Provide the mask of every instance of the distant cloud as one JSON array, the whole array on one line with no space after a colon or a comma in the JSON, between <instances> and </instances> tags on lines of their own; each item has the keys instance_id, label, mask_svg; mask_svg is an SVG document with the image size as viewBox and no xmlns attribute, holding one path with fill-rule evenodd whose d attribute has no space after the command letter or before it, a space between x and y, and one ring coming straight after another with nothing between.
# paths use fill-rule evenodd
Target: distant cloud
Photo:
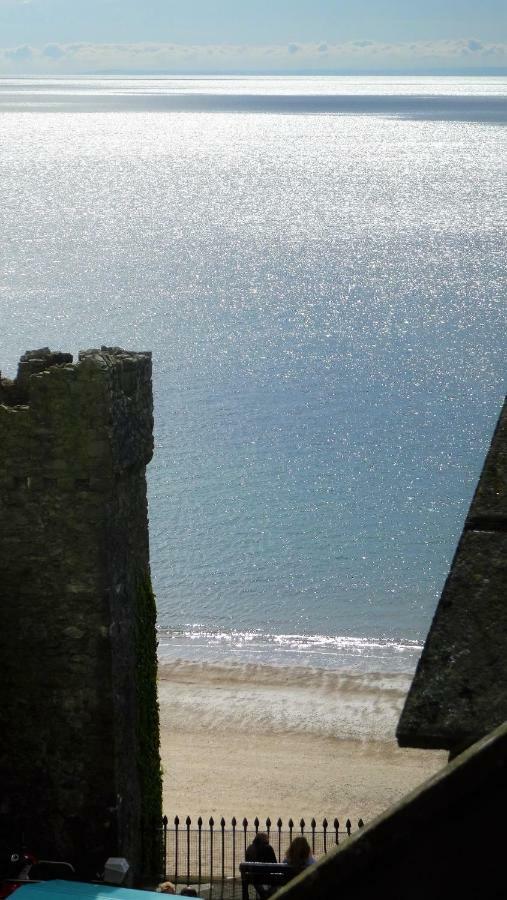
<instances>
[{"instance_id":1,"label":"distant cloud","mask_svg":"<svg viewBox=\"0 0 507 900\"><path fill-rule=\"evenodd\" d=\"M5 57L16 62L21 62L29 60L32 58L33 54L32 48L27 45L23 45L15 48L5 50L4 53Z\"/></svg>"},{"instance_id":2,"label":"distant cloud","mask_svg":"<svg viewBox=\"0 0 507 900\"><path fill-rule=\"evenodd\" d=\"M361 40L334 44L327 42L251 45L238 44L188 45L160 42L117 43L103 44L76 42L67 44L52 42L40 48L24 45L0 50L0 73L49 74L74 74L99 72L166 71L171 73L214 72L311 71L358 71L387 69L425 72L437 69L457 71L464 66L479 69L488 66L507 67L507 43L487 43L471 39L396 43L390 43Z\"/></svg>"}]
</instances>

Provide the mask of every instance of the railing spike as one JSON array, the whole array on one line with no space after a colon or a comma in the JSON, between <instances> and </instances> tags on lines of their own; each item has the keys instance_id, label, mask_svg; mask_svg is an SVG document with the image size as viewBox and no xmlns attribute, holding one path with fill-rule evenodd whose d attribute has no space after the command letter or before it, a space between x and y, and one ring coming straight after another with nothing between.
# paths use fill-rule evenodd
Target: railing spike
<instances>
[{"instance_id":1,"label":"railing spike","mask_svg":"<svg viewBox=\"0 0 507 900\"><path fill-rule=\"evenodd\" d=\"M364 827L364 822L361 817L358 821L358 828L360 828L360 829Z\"/></svg>"},{"instance_id":2,"label":"railing spike","mask_svg":"<svg viewBox=\"0 0 507 900\"><path fill-rule=\"evenodd\" d=\"M233 828L235 828L237 824L237 821L235 817L233 817L231 821Z\"/></svg>"},{"instance_id":3,"label":"railing spike","mask_svg":"<svg viewBox=\"0 0 507 900\"><path fill-rule=\"evenodd\" d=\"M222 817L220 823L222 829L224 829L226 824L225 819L226 818Z\"/></svg>"},{"instance_id":4,"label":"railing spike","mask_svg":"<svg viewBox=\"0 0 507 900\"><path fill-rule=\"evenodd\" d=\"M244 818L243 819L242 824L245 830L248 826L248 821L246 817Z\"/></svg>"},{"instance_id":5,"label":"railing spike","mask_svg":"<svg viewBox=\"0 0 507 900\"><path fill-rule=\"evenodd\" d=\"M339 829L339 820L336 818L335 818L333 823L333 827L337 830Z\"/></svg>"},{"instance_id":6,"label":"railing spike","mask_svg":"<svg viewBox=\"0 0 507 900\"><path fill-rule=\"evenodd\" d=\"M175 826L178 826L180 824L180 820L178 816L175 816L174 821Z\"/></svg>"},{"instance_id":7,"label":"railing spike","mask_svg":"<svg viewBox=\"0 0 507 900\"><path fill-rule=\"evenodd\" d=\"M279 818L277 822L277 826L280 830L282 827L283 823L281 818Z\"/></svg>"},{"instance_id":8,"label":"railing spike","mask_svg":"<svg viewBox=\"0 0 507 900\"><path fill-rule=\"evenodd\" d=\"M294 823L291 817L288 822L289 829L294 827Z\"/></svg>"},{"instance_id":9,"label":"railing spike","mask_svg":"<svg viewBox=\"0 0 507 900\"><path fill-rule=\"evenodd\" d=\"M327 853L327 836L328 822L326 818L324 818L322 823L323 833L323 837L324 853Z\"/></svg>"},{"instance_id":10,"label":"railing spike","mask_svg":"<svg viewBox=\"0 0 507 900\"><path fill-rule=\"evenodd\" d=\"M187 816L186 820L186 824L188 828L191 824L191 820L190 816Z\"/></svg>"},{"instance_id":11,"label":"railing spike","mask_svg":"<svg viewBox=\"0 0 507 900\"><path fill-rule=\"evenodd\" d=\"M312 818L311 823L312 830L316 828L316 822L315 818Z\"/></svg>"},{"instance_id":12,"label":"railing spike","mask_svg":"<svg viewBox=\"0 0 507 900\"><path fill-rule=\"evenodd\" d=\"M266 820L266 826L268 830L271 828L271 819L268 817Z\"/></svg>"},{"instance_id":13,"label":"railing spike","mask_svg":"<svg viewBox=\"0 0 507 900\"><path fill-rule=\"evenodd\" d=\"M352 823L351 823L350 819L347 819L345 826L347 831L347 833L350 837L352 827Z\"/></svg>"},{"instance_id":14,"label":"railing spike","mask_svg":"<svg viewBox=\"0 0 507 900\"><path fill-rule=\"evenodd\" d=\"M197 824L199 828L202 828L203 820L201 816L200 815L197 821Z\"/></svg>"},{"instance_id":15,"label":"railing spike","mask_svg":"<svg viewBox=\"0 0 507 900\"><path fill-rule=\"evenodd\" d=\"M305 820L302 818L301 817L300 823L301 833L303 833L305 826Z\"/></svg>"},{"instance_id":16,"label":"railing spike","mask_svg":"<svg viewBox=\"0 0 507 900\"><path fill-rule=\"evenodd\" d=\"M257 829L259 826L260 822L257 816L254 820L254 825Z\"/></svg>"},{"instance_id":17,"label":"railing spike","mask_svg":"<svg viewBox=\"0 0 507 900\"><path fill-rule=\"evenodd\" d=\"M213 817L210 817L209 822L210 827L213 828L214 824L215 824L214 821Z\"/></svg>"}]
</instances>

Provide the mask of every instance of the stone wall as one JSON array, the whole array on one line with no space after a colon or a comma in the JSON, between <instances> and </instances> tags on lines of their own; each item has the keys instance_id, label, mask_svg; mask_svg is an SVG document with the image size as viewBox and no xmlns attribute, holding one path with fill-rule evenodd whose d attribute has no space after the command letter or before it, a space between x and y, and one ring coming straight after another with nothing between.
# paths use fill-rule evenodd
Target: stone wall
<instances>
[{"instance_id":1,"label":"stone wall","mask_svg":"<svg viewBox=\"0 0 507 900\"><path fill-rule=\"evenodd\" d=\"M151 355L110 348L80 352L76 365L69 354L55 354L46 349L23 355L15 382L0 381L0 656L2 663L0 699L0 819L11 841L23 831L26 844L41 856L73 860L84 875L93 875L110 855L126 855L137 874L156 874L158 860L153 825L162 812L156 692L155 611L150 579L145 468L153 453L152 424Z\"/></svg>"},{"instance_id":2,"label":"stone wall","mask_svg":"<svg viewBox=\"0 0 507 900\"><path fill-rule=\"evenodd\" d=\"M429 748L447 748L453 756L507 720L507 512L507 400L503 407L453 561L397 729L398 742L402 746Z\"/></svg>"}]
</instances>

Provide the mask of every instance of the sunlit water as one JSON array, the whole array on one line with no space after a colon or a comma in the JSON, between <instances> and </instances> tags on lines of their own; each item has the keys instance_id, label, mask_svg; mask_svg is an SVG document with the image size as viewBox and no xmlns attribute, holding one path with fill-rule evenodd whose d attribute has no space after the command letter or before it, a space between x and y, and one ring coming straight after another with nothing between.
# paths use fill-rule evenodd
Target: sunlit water
<instances>
[{"instance_id":1,"label":"sunlit water","mask_svg":"<svg viewBox=\"0 0 507 900\"><path fill-rule=\"evenodd\" d=\"M413 667L445 577L501 403L505 344L505 165L506 79L304 79L0 81L0 170L2 254L0 364L11 376L22 351L44 345L71 351L102 344L153 350L157 452L149 470L152 567L158 601L162 656L338 668L362 671L408 671Z\"/></svg>"}]
</instances>

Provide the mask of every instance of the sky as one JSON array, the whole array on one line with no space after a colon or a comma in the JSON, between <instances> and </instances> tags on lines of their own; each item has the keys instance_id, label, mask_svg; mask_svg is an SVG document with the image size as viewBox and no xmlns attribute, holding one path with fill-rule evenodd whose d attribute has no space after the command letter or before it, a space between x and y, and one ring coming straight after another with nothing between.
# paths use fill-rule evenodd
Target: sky
<instances>
[{"instance_id":1,"label":"sky","mask_svg":"<svg viewBox=\"0 0 507 900\"><path fill-rule=\"evenodd\" d=\"M357 0L0 0L0 75L42 74L59 75L111 72L227 73L298 72L464 72L499 71L507 73L507 0Z\"/></svg>"}]
</instances>

